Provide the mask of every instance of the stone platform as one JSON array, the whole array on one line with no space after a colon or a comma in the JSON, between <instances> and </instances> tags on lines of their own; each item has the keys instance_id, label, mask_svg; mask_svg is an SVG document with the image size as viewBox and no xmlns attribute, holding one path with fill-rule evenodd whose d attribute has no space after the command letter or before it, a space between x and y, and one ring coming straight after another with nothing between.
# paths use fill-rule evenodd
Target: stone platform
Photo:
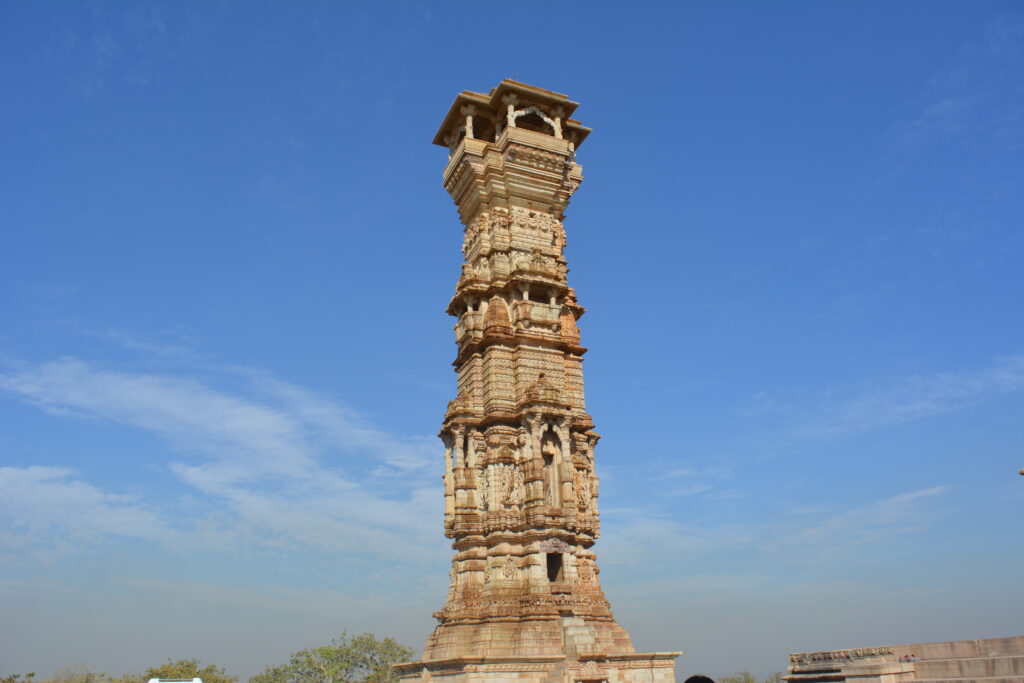
<instances>
[{"instance_id":1,"label":"stone platform","mask_svg":"<svg viewBox=\"0 0 1024 683\"><path fill-rule=\"evenodd\" d=\"M847 681L860 683L1024 683L1024 636L1002 638L894 645L846 650L800 653L791 654L787 676L783 678L791 683L833 683Z\"/></svg>"},{"instance_id":2,"label":"stone platform","mask_svg":"<svg viewBox=\"0 0 1024 683\"><path fill-rule=\"evenodd\" d=\"M674 665L681 652L647 653L626 652L613 654L604 653L596 640L592 629L580 617L562 617L561 622L561 636L547 642L542 649L561 654L467 656L427 660L396 665L394 669L402 681L409 683L420 681L443 680L451 683L456 680L462 683L674 683Z\"/></svg>"},{"instance_id":3,"label":"stone platform","mask_svg":"<svg viewBox=\"0 0 1024 683\"><path fill-rule=\"evenodd\" d=\"M402 681L429 681L434 680L453 681L458 679L459 683L665 683L673 683L675 659L682 653L633 653L617 655L595 655L594 659L584 658L573 660L566 656L502 657L468 657L445 660L423 661L394 666Z\"/></svg>"}]
</instances>

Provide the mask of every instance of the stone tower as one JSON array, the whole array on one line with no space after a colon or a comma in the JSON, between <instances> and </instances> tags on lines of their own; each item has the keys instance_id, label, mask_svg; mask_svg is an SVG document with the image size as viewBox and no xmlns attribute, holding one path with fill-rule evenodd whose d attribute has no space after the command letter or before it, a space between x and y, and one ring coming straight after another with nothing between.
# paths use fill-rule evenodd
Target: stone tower
<instances>
[{"instance_id":1,"label":"stone tower","mask_svg":"<svg viewBox=\"0 0 1024 683\"><path fill-rule=\"evenodd\" d=\"M448 405L440 435L445 444L444 525L454 549L448 595L420 661L396 667L404 680L439 677L507 683L509 678L533 681L673 681L675 653L636 653L626 631L616 623L600 586L594 546L599 530L594 450L599 437L584 404L581 339L575 322L584 312L567 280L562 216L582 177L575 152L591 130L570 118L577 104L563 95L506 79L489 93L459 93L433 141L450 151L442 182L456 202L465 229L462 272L447 311L456 318L458 394Z\"/></svg>"}]
</instances>

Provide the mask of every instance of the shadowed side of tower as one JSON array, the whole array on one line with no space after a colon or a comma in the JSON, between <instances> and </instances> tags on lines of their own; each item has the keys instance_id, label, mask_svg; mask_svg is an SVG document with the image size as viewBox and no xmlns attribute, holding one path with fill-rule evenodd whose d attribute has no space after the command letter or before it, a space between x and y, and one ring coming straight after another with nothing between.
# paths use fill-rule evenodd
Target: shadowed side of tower
<instances>
[{"instance_id":1,"label":"shadowed side of tower","mask_svg":"<svg viewBox=\"0 0 1024 683\"><path fill-rule=\"evenodd\" d=\"M599 534L594 449L599 437L584 404L581 339L575 322L584 312L567 281L563 212L583 177L574 152L591 130L570 118L577 104L563 95L506 79L489 93L463 92L456 98L434 141L450 150L443 183L456 202L465 230L462 273L447 309L456 321L458 392L448 407L440 435L445 445L445 530L454 547L448 596L443 608L434 614L439 623L425 645L422 661L395 667L403 679L441 677L490 681L672 681L675 653L635 653L628 634L615 621L599 583L594 543Z\"/></svg>"}]
</instances>

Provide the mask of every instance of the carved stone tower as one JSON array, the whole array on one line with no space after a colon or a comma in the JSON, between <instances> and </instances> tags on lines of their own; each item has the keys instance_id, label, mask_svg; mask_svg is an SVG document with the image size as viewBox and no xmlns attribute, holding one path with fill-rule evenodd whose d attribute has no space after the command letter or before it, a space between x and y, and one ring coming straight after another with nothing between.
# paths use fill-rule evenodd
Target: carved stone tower
<instances>
[{"instance_id":1,"label":"carved stone tower","mask_svg":"<svg viewBox=\"0 0 1024 683\"><path fill-rule=\"evenodd\" d=\"M465 229L462 273L447 311L456 318L458 392L449 404L440 434L445 444L445 530L454 547L448 596L420 662L396 666L403 679L454 678L476 681L638 681L672 683L676 653L635 653L628 634L616 623L599 583L594 543L599 531L594 449L599 437L584 405L580 336L575 322L584 312L567 281L562 216L583 175L574 154L591 130L570 118L577 104L563 95L506 79L489 93L459 93L433 142L450 150L443 181L456 203Z\"/></svg>"}]
</instances>

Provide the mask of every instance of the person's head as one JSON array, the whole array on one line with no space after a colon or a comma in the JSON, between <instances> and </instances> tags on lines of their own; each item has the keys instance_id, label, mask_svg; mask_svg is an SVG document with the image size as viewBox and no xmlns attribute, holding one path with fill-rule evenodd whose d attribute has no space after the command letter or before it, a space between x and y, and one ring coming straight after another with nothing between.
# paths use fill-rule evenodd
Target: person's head
<instances>
[{"instance_id":1,"label":"person's head","mask_svg":"<svg viewBox=\"0 0 1024 683\"><path fill-rule=\"evenodd\" d=\"M699 675L693 675L686 679L684 683L714 683L713 679L704 675L697 674Z\"/></svg>"}]
</instances>

